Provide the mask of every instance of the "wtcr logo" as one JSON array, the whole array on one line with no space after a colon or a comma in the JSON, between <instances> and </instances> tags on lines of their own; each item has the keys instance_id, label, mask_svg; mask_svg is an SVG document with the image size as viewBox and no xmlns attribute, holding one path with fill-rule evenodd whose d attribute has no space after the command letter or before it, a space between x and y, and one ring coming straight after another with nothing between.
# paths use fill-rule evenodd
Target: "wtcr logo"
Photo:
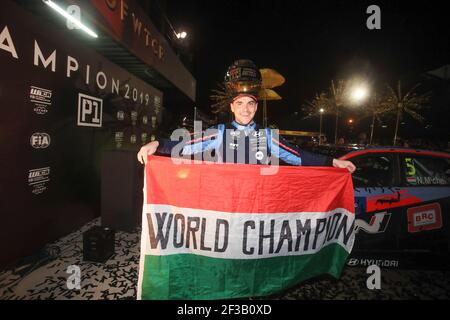
<instances>
[{"instance_id":1,"label":"wtcr logo","mask_svg":"<svg viewBox=\"0 0 450 320\"><path fill-rule=\"evenodd\" d=\"M29 174L28 179L30 185L38 183L42 183L44 181L49 181L48 176L49 178L50 172L50 167L46 167L42 168L29 170Z\"/></svg>"},{"instance_id":2,"label":"wtcr logo","mask_svg":"<svg viewBox=\"0 0 450 320\"><path fill-rule=\"evenodd\" d=\"M95 97L80 93L78 96L78 120L77 125L79 126L98 127L102 127L102 112L103 100Z\"/></svg>"}]
</instances>

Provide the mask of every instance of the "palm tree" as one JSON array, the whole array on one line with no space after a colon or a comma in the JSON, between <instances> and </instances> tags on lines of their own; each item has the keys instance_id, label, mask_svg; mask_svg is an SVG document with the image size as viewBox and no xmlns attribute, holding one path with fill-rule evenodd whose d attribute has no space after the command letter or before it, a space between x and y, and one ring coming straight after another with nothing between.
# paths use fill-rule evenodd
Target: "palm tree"
<instances>
[{"instance_id":1,"label":"palm tree","mask_svg":"<svg viewBox=\"0 0 450 320\"><path fill-rule=\"evenodd\" d=\"M303 120L314 116L319 115L320 119L319 126L319 145L321 144L322 126L322 119L324 114L330 114L332 113L328 107L328 103L326 103L326 96L323 92L319 94L316 94L315 98L311 101L306 101L304 105L301 108L304 115Z\"/></svg>"},{"instance_id":2,"label":"palm tree","mask_svg":"<svg viewBox=\"0 0 450 320\"><path fill-rule=\"evenodd\" d=\"M362 108L362 115L360 119L371 117L372 118L371 125L371 129L369 141L369 145L371 145L373 140L375 123L376 120L381 121L381 117L386 114L392 111L391 105L383 102L385 102L381 96L375 93L373 93L367 104L364 105L364 108Z\"/></svg>"},{"instance_id":3,"label":"palm tree","mask_svg":"<svg viewBox=\"0 0 450 320\"><path fill-rule=\"evenodd\" d=\"M334 114L336 118L335 131L335 143L337 143L338 123L340 109L347 103L347 95L348 87L346 81L340 79L335 86L333 79L328 93L323 92L315 95L317 96L311 101L307 101L307 103L303 106L302 111L307 115L303 118L307 118L316 115L321 108L325 109L324 110L324 114Z\"/></svg>"},{"instance_id":4,"label":"palm tree","mask_svg":"<svg viewBox=\"0 0 450 320\"><path fill-rule=\"evenodd\" d=\"M307 119L315 116L319 114L319 110L322 109L324 110L323 114L334 114L329 106L329 101L328 103L326 95L323 91L319 94L315 94L317 95L310 101L306 101L304 105L301 108L302 111L304 115L303 119Z\"/></svg>"},{"instance_id":5,"label":"palm tree","mask_svg":"<svg viewBox=\"0 0 450 320\"><path fill-rule=\"evenodd\" d=\"M332 108L334 109L336 114L335 133L335 144L337 144L338 121L339 114L339 110L345 103L347 95L347 89L346 82L342 80L338 81L338 83L336 87L332 79L331 84L331 100L334 107Z\"/></svg>"},{"instance_id":6,"label":"palm tree","mask_svg":"<svg viewBox=\"0 0 450 320\"><path fill-rule=\"evenodd\" d=\"M408 114L413 118L421 122L425 119L420 114L416 112L425 107L428 103L431 96L431 93L428 92L424 94L417 94L415 91L420 84L414 85L406 94L402 93L401 82L400 79L397 84L397 90L394 90L391 86L387 85L387 94L383 100L385 101L381 102L392 112L396 112L396 123L393 144L395 147L397 140L398 129L400 118L403 118L404 113Z\"/></svg>"}]
</instances>

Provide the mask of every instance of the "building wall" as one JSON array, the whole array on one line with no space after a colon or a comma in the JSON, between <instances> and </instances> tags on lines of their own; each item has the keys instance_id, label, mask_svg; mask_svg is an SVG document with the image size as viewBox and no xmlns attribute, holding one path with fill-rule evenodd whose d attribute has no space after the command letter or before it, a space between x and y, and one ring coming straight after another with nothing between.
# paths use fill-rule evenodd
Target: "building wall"
<instances>
[{"instance_id":1,"label":"building wall","mask_svg":"<svg viewBox=\"0 0 450 320\"><path fill-rule=\"evenodd\" d=\"M100 161L104 151L112 149L135 149L149 141L157 128L163 100L163 93L103 57L93 50L74 40L67 29L58 29L41 17L36 16L11 1L1 1L0 8L0 102L2 115L0 119L0 164L3 169L0 174L0 266L32 253L41 248L47 243L78 228L85 223L100 214Z\"/></svg>"}]
</instances>

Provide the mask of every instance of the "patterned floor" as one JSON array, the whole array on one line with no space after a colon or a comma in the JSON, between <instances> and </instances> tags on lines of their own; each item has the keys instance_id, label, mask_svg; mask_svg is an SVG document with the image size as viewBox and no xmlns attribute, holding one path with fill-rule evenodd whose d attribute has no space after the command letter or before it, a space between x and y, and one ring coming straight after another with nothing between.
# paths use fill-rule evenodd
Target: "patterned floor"
<instances>
[{"instance_id":1,"label":"patterned floor","mask_svg":"<svg viewBox=\"0 0 450 320\"><path fill-rule=\"evenodd\" d=\"M115 255L104 264L99 264L82 261L82 233L95 225L100 225L100 219L96 219L77 231L48 246L55 258L23 275L19 273L20 269L10 269L0 271L0 300L47 299L63 300L72 299L80 300L105 299L112 300L125 299L136 299L136 291L139 257L140 230L130 233L116 232ZM365 268L345 267L342 276L339 280L325 276L304 282L282 293L264 298L268 299L295 300L302 299L331 299L335 300L362 299L450 299L450 271L410 270L381 269L381 290L367 290L366 282L368 275ZM81 270L81 289L68 289L67 282L70 274L66 272L69 265L78 265Z\"/></svg>"},{"instance_id":2,"label":"patterned floor","mask_svg":"<svg viewBox=\"0 0 450 320\"><path fill-rule=\"evenodd\" d=\"M56 248L60 250L57 258L49 263L33 271L24 277L13 274L13 270L5 270L0 273L0 299L57 299L61 300L68 299L84 300L97 299L135 299L138 272L140 230L133 233L116 232L115 255L104 264L100 264L83 261L83 252L82 233L96 225L100 225L100 219L96 219L77 231L51 244L52 248ZM72 274L67 272L69 266L76 265L81 268L81 277L80 290L73 289L69 290L67 286L68 277Z\"/></svg>"}]
</instances>

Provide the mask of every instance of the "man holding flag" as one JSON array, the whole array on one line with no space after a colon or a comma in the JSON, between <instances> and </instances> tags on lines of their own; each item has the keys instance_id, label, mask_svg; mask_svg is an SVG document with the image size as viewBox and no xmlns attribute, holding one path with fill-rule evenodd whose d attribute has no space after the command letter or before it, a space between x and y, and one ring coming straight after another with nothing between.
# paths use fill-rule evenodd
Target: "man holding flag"
<instances>
[{"instance_id":1,"label":"man holding flag","mask_svg":"<svg viewBox=\"0 0 450 320\"><path fill-rule=\"evenodd\" d=\"M265 296L284 290L304 280L326 273L338 278L354 243L354 205L353 186L350 173L356 169L352 163L304 151L290 145L273 130L259 127L253 121L257 108L257 93L261 85L261 74L250 60L237 60L228 70L225 80L232 95L230 106L235 119L232 123L218 126L194 137L179 136L183 141L160 140L152 142L142 147L137 156L139 161L145 164L144 202L142 221L141 252L138 286L138 299L220 299ZM273 162L278 159L294 166L278 166L276 175L263 175L259 169ZM192 165L188 162L176 163L175 158L200 154L210 160ZM155 152L172 154L172 158L153 156Z\"/></svg>"},{"instance_id":2,"label":"man holding flag","mask_svg":"<svg viewBox=\"0 0 450 320\"><path fill-rule=\"evenodd\" d=\"M148 156L157 152L163 154L172 154L177 145L181 150L182 156L210 151L214 154L210 157L215 161L224 162L263 164L268 164L272 155L291 165L316 166L332 166L338 168L345 168L352 172L356 169L350 161L334 159L322 155L300 150L295 146L289 144L284 138L280 137L269 128L260 128L253 120L257 110L257 98L262 82L260 71L252 61L242 59L236 61L229 67L225 77L225 83L232 99L230 107L234 117L234 122L227 124L220 124L216 127L208 130L209 134L202 134L202 136L180 142L167 140L153 141L142 147L137 156L138 160L145 164Z\"/></svg>"}]
</instances>

